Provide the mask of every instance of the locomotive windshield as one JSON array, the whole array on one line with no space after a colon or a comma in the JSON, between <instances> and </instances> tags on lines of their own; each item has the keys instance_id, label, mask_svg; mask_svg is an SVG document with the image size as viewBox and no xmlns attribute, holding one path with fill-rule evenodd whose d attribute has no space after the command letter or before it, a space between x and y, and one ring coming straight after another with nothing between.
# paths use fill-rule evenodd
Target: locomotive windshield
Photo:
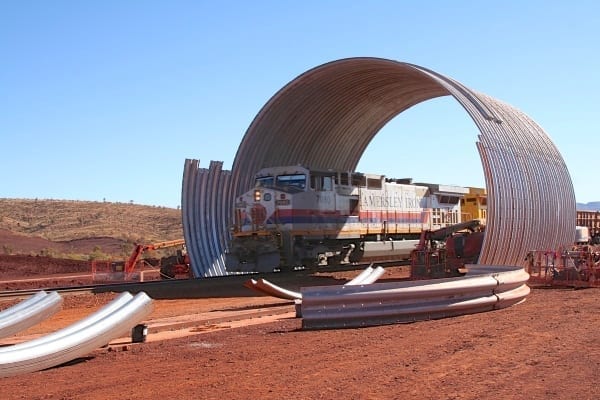
<instances>
[{"instance_id":1,"label":"locomotive windshield","mask_svg":"<svg viewBox=\"0 0 600 400\"><path fill-rule=\"evenodd\" d=\"M299 189L304 190L306 186L306 174L292 174L290 175L281 175L277 176L276 181L276 186L283 188L295 188Z\"/></svg>"},{"instance_id":2,"label":"locomotive windshield","mask_svg":"<svg viewBox=\"0 0 600 400\"><path fill-rule=\"evenodd\" d=\"M270 176L266 176L268 177L262 177L256 178L256 187L272 187L274 184L274 177Z\"/></svg>"}]
</instances>

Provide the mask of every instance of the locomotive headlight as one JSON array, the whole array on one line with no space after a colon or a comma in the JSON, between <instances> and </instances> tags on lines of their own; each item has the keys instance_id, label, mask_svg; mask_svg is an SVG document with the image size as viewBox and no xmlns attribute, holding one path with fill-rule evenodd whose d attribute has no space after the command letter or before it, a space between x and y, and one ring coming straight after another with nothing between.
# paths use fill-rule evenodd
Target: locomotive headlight
<instances>
[{"instance_id":1,"label":"locomotive headlight","mask_svg":"<svg viewBox=\"0 0 600 400\"><path fill-rule=\"evenodd\" d=\"M255 202L259 202L261 199L261 195L260 190L255 190L254 193L254 200Z\"/></svg>"}]
</instances>

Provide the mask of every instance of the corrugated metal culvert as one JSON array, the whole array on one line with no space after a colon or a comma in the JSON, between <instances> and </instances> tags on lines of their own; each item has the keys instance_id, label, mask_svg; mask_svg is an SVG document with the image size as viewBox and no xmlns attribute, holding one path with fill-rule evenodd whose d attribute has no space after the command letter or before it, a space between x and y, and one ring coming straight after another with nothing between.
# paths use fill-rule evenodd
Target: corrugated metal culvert
<instances>
[{"instance_id":1,"label":"corrugated metal culvert","mask_svg":"<svg viewBox=\"0 0 600 400\"><path fill-rule=\"evenodd\" d=\"M477 144L483 167L488 195L488 214L486 232L479 263L489 265L522 265L528 250L540 248L554 248L572 243L575 235L575 196L569 172L559 151L540 126L522 112L503 102L468 88L453 79L417 65L379 58L351 58L330 62L305 72L276 93L260 111L248 129L239 147L231 171L222 171L222 163L212 162L209 169L200 169L198 160L186 160L183 177L182 202L184 232L195 276L200 277L226 274L223 255L230 235L227 226L231 216L235 195L251 188L255 172L264 167L303 164L316 168L353 171L371 140L387 122L408 108L427 100L446 95L454 97L472 118L480 132Z\"/></svg>"}]
</instances>

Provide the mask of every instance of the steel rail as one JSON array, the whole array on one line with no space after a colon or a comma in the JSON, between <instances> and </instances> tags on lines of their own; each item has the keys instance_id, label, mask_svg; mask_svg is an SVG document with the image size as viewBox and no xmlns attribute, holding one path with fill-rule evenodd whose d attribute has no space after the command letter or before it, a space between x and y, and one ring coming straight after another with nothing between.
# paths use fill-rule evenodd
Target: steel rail
<instances>
[{"instance_id":1,"label":"steel rail","mask_svg":"<svg viewBox=\"0 0 600 400\"><path fill-rule=\"evenodd\" d=\"M26 298L40 292L41 289L22 289L18 290L0 291L0 299L5 299ZM61 294L76 293L82 293L89 292L97 286L81 286L83 287L69 288L53 288L52 291L55 291ZM43 290L49 290L48 288Z\"/></svg>"}]
</instances>

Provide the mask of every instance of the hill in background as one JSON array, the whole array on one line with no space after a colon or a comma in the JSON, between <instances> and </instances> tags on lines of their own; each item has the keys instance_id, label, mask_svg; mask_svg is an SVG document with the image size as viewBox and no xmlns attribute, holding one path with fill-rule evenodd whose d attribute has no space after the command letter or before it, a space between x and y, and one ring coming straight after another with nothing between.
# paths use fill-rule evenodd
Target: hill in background
<instances>
[{"instance_id":1,"label":"hill in background","mask_svg":"<svg viewBox=\"0 0 600 400\"><path fill-rule=\"evenodd\" d=\"M0 255L28 255L83 259L106 258L123 258L128 256L136 244L147 244L183 238L182 215L180 209L124 203L36 199L12 199L0 198ZM577 203L577 210L600 210L600 202Z\"/></svg>"},{"instance_id":2,"label":"hill in background","mask_svg":"<svg viewBox=\"0 0 600 400\"><path fill-rule=\"evenodd\" d=\"M600 211L600 201L594 201L596 202L582 203L577 203L577 210L586 211Z\"/></svg>"},{"instance_id":3,"label":"hill in background","mask_svg":"<svg viewBox=\"0 0 600 400\"><path fill-rule=\"evenodd\" d=\"M57 200L0 199L0 254L21 254L64 257L90 258L109 255L122 257L128 255L136 244L146 244L183 238L182 218L181 210L163 207L121 203Z\"/></svg>"}]
</instances>

